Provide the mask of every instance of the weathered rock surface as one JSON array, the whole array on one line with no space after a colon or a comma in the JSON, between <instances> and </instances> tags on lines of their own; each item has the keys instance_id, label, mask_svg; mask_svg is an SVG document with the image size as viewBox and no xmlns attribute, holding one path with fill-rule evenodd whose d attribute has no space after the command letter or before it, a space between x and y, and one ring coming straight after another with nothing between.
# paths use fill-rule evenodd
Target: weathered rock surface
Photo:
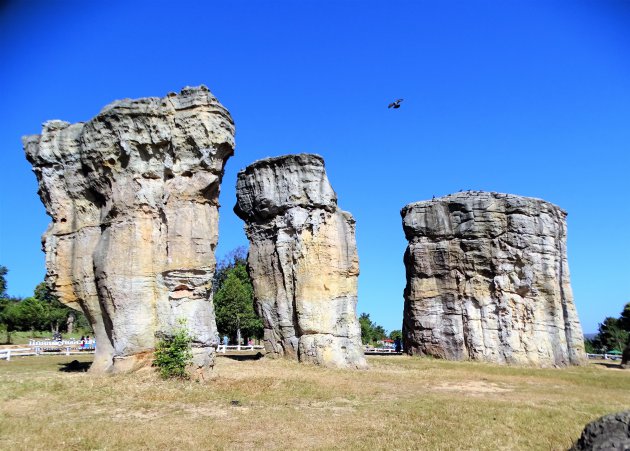
<instances>
[{"instance_id":1,"label":"weathered rock surface","mask_svg":"<svg viewBox=\"0 0 630 451\"><path fill-rule=\"evenodd\" d=\"M621 368L624 369L630 369L630 341L629 341L624 349L622 353Z\"/></svg>"},{"instance_id":2,"label":"weathered rock surface","mask_svg":"<svg viewBox=\"0 0 630 451\"><path fill-rule=\"evenodd\" d=\"M44 123L42 134L23 138L25 151L39 182L39 193L52 222L43 237L43 246L46 253L47 280L63 303L85 312L95 331L98 351L91 371L122 370L131 369L154 349L156 333L169 335L180 318L195 337L194 364L202 372L213 365L217 336L211 287L215 266L214 252L218 236L218 195L225 162L234 152L234 126L229 113L205 87L183 88L180 94L171 93L165 97L117 101L105 107L96 117L85 123L71 124L57 120Z\"/></svg>"},{"instance_id":3,"label":"weathered rock surface","mask_svg":"<svg viewBox=\"0 0 630 451\"><path fill-rule=\"evenodd\" d=\"M622 412L606 415L588 424L583 431L580 438L572 447L570 451L625 451L630 450L630 410Z\"/></svg>"},{"instance_id":4,"label":"weathered rock surface","mask_svg":"<svg viewBox=\"0 0 630 451\"><path fill-rule=\"evenodd\" d=\"M402 209L403 227L409 244L404 257L407 275L403 325L404 347L411 354L429 355L452 360L468 359L542 366L580 364L584 358L583 335L572 297L566 251L566 213L558 207L542 200L489 192L463 192L428 201L412 203Z\"/></svg>"},{"instance_id":5,"label":"weathered rock surface","mask_svg":"<svg viewBox=\"0 0 630 451\"><path fill-rule=\"evenodd\" d=\"M263 319L265 347L272 355L292 357L304 362L343 367L364 367L365 363L356 311L359 266L355 238L355 222L350 214L338 209L336 195L327 178L323 159L318 155L299 154L261 160L254 163L238 174L236 214L246 222L245 230L249 240L248 270L254 286L256 312Z\"/></svg>"}]
</instances>

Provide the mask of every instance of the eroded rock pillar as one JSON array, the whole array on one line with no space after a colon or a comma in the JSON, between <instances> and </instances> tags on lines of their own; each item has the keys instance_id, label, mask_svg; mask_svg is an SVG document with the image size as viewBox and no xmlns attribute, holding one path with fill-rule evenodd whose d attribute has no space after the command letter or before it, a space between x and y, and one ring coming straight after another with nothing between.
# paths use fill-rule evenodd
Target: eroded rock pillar
<instances>
[{"instance_id":1,"label":"eroded rock pillar","mask_svg":"<svg viewBox=\"0 0 630 451\"><path fill-rule=\"evenodd\" d=\"M157 336L170 334L181 318L194 337L194 365L202 372L212 367L218 338L212 301L212 280L215 268L214 252L218 237L218 193L225 163L234 152L234 125L229 113L205 87L185 88L178 94L172 93L165 97L117 101L105 107L96 117L85 123L70 124L59 120L45 123L41 134L23 138L26 154L38 179L40 196L52 221L43 237L48 282L63 303L85 312L95 332L97 349L92 371L129 370L140 364L154 349Z\"/></svg>"},{"instance_id":2,"label":"eroded rock pillar","mask_svg":"<svg viewBox=\"0 0 630 451\"><path fill-rule=\"evenodd\" d=\"M273 355L293 357L303 362L342 367L366 367L356 312L359 267L355 238L355 222L351 215L338 209L336 196L326 176L323 159L318 155L299 154L261 160L254 163L238 174L236 214L246 222L245 230L249 240L248 270L254 286L255 309L263 320L265 347Z\"/></svg>"},{"instance_id":3,"label":"eroded rock pillar","mask_svg":"<svg viewBox=\"0 0 630 451\"><path fill-rule=\"evenodd\" d=\"M566 213L558 207L542 200L489 192L463 192L428 201L412 203L402 209L403 227L409 244L404 257L407 276L404 311L403 334L404 348L411 354L429 355L454 360L468 359L545 366L576 364L584 362L583 335L572 297L566 251Z\"/></svg>"}]
</instances>

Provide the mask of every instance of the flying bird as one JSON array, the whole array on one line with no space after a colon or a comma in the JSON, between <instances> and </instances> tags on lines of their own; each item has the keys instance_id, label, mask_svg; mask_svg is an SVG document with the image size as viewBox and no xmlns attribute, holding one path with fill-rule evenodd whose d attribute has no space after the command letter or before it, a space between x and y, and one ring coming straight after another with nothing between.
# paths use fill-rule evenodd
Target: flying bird
<instances>
[{"instance_id":1,"label":"flying bird","mask_svg":"<svg viewBox=\"0 0 630 451\"><path fill-rule=\"evenodd\" d=\"M393 102L388 105L388 108L392 108L396 109L400 108L400 103L405 99L397 99L397 100Z\"/></svg>"}]
</instances>

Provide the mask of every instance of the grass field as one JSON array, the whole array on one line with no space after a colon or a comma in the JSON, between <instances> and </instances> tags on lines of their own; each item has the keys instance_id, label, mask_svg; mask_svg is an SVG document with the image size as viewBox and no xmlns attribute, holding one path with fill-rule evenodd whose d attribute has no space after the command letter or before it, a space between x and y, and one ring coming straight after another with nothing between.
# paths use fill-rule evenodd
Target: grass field
<instances>
[{"instance_id":1,"label":"grass field","mask_svg":"<svg viewBox=\"0 0 630 451\"><path fill-rule=\"evenodd\" d=\"M445 450L468 449L566 449L578 437L585 423L601 415L630 408L630 372L600 365L563 369L534 369L394 356L367 358L372 369L365 371L332 370L280 360L237 361L219 357L213 379L205 383L162 381L149 369L130 375L96 376L81 372L60 371L73 357L41 356L0 362L0 449L59 449L72 450L95 449L427 449ZM81 356L80 361L89 362L91 356Z\"/></svg>"}]
</instances>

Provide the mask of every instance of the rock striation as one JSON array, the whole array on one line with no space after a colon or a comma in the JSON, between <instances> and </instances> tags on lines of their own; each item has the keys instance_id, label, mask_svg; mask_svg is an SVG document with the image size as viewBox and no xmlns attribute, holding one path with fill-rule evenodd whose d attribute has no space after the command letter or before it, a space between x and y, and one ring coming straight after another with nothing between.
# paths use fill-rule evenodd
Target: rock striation
<instances>
[{"instance_id":1,"label":"rock striation","mask_svg":"<svg viewBox=\"0 0 630 451\"><path fill-rule=\"evenodd\" d=\"M343 367L365 367L360 328L356 315L357 283L359 268L355 237L355 222L352 216L338 208L336 195L327 178L323 159L318 155L300 154L260 160L238 173L236 214L246 222L245 230L249 240L248 269L254 288L256 311L263 321L265 346L271 356L284 356L321 365Z\"/></svg>"},{"instance_id":2,"label":"rock striation","mask_svg":"<svg viewBox=\"0 0 630 451\"><path fill-rule=\"evenodd\" d=\"M97 349L92 371L122 371L134 368L154 349L156 336L169 335L182 319L195 339L193 351L195 367L202 373L213 365L215 348L218 341L212 298L212 280L215 269L215 249L218 237L218 194L224 166L234 149L234 125L229 113L203 85L169 94L165 97L115 101L88 122L72 124L56 120L44 123L41 135L23 137L25 151L39 182L39 194L52 221L42 240L46 258L48 282L64 304L84 311L94 329Z\"/></svg>"},{"instance_id":3,"label":"rock striation","mask_svg":"<svg viewBox=\"0 0 630 451\"><path fill-rule=\"evenodd\" d=\"M404 231L409 244L404 257L407 279L404 310L403 335L405 349L411 354L429 355L452 360L468 359L541 366L558 366L582 363L584 358L583 335L572 297L566 251L566 213L558 207L542 200L492 192L469 191L407 205L401 211Z\"/></svg>"}]
</instances>

